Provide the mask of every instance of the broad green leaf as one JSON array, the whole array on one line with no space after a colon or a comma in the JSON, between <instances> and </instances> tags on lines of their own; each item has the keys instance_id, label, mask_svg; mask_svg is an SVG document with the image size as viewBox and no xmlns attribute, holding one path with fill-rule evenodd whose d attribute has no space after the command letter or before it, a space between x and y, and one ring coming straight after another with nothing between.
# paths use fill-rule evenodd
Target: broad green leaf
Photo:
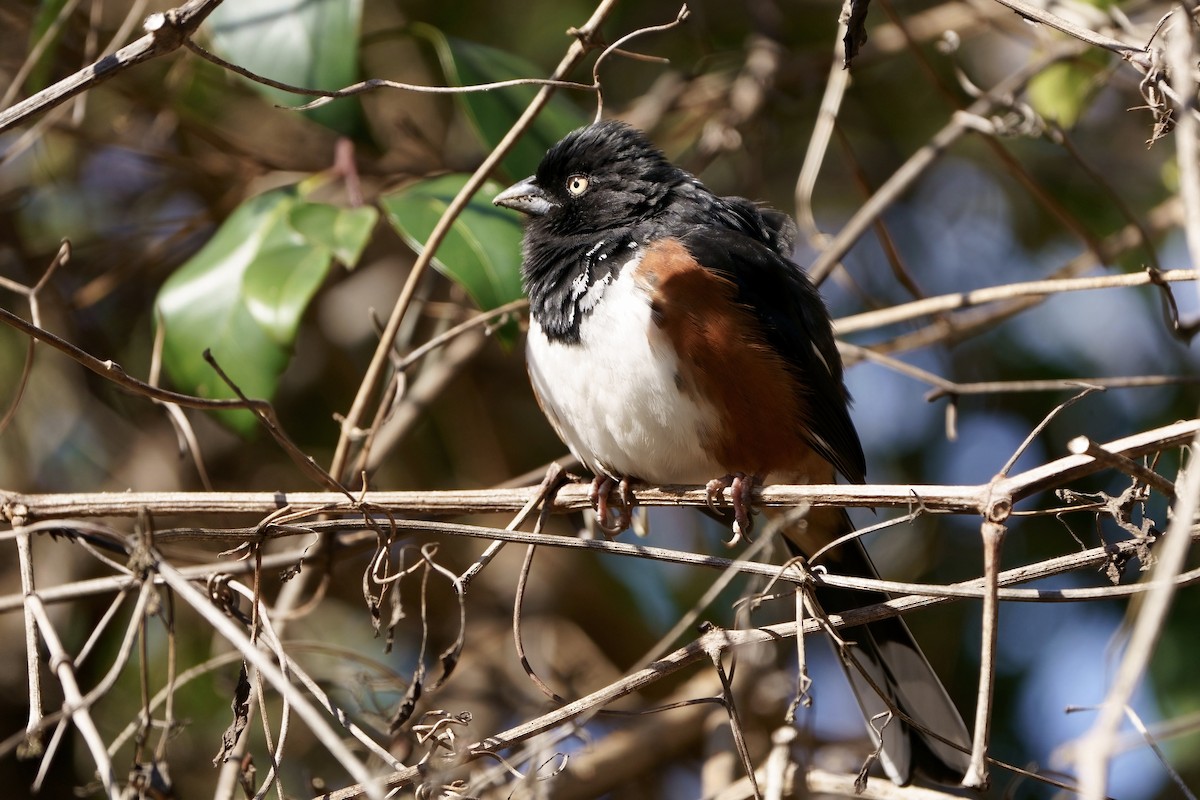
<instances>
[{"instance_id":1,"label":"broad green leaf","mask_svg":"<svg viewBox=\"0 0 1200 800\"><path fill-rule=\"evenodd\" d=\"M465 40L448 37L430 26L415 24L411 28L434 45L448 82L460 86L488 83L512 79L544 77L544 71L522 58L505 51ZM559 90L539 114L530 128L516 143L501 164L510 178L521 179L533 174L546 151L567 133L590 122L581 110ZM485 147L490 150L498 144L532 100L539 86L519 86L483 92L473 92L454 95L463 108Z\"/></svg>"},{"instance_id":2,"label":"broad green leaf","mask_svg":"<svg viewBox=\"0 0 1200 800\"><path fill-rule=\"evenodd\" d=\"M276 190L247 200L222 224L210 241L165 282L155 305L165 332L163 355L166 371L179 390L210 398L229 398L235 396L202 356L207 348L229 377L251 398L270 400L289 361L299 323L311 299L325 279L337 251L352 265L364 246L371 229L362 210L344 210L305 201L289 190ZM245 435L257 425L251 412L238 411L219 414L224 423Z\"/></svg>"},{"instance_id":3,"label":"broad green leaf","mask_svg":"<svg viewBox=\"0 0 1200 800\"><path fill-rule=\"evenodd\" d=\"M301 202L293 208L290 219L292 226L302 233L310 242L324 246L331 251L337 260L348 267L356 265L378 218L378 212L374 206L364 206L353 209L345 209L319 203Z\"/></svg>"},{"instance_id":4,"label":"broad green leaf","mask_svg":"<svg viewBox=\"0 0 1200 800\"><path fill-rule=\"evenodd\" d=\"M494 207L489 200L503 188L490 180L472 199L439 247L432 263L435 268L464 288L481 309L490 310L522 296L520 273L522 230L516 214ZM421 253L438 220L467 180L466 175L452 174L418 182L382 198L383 208L390 222L413 249Z\"/></svg>"},{"instance_id":5,"label":"broad green leaf","mask_svg":"<svg viewBox=\"0 0 1200 800\"><path fill-rule=\"evenodd\" d=\"M1064 128L1072 128L1087 109L1098 87L1096 77L1106 64L1102 54L1099 59L1089 54L1085 55L1072 61L1053 64L1034 77L1029 83L1027 92L1031 105L1043 117L1056 122Z\"/></svg>"},{"instance_id":6,"label":"broad green leaf","mask_svg":"<svg viewBox=\"0 0 1200 800\"><path fill-rule=\"evenodd\" d=\"M205 28L211 35L214 50L230 61L259 75L296 86L329 90L341 88L358 81L358 53L362 0L237 0L221 4L206 21ZM343 98L306 112L313 119L341 133L354 134L359 126L361 110L356 98ZM286 106L302 105L315 98L283 91L254 81L253 87L274 103Z\"/></svg>"}]
</instances>

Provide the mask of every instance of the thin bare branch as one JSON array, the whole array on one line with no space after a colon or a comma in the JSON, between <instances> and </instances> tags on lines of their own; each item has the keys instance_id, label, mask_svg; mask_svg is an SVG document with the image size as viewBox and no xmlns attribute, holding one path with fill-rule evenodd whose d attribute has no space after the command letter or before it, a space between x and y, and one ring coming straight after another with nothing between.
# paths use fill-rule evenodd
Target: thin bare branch
<instances>
[{"instance_id":1,"label":"thin bare branch","mask_svg":"<svg viewBox=\"0 0 1200 800\"><path fill-rule=\"evenodd\" d=\"M984 547L984 590L982 629L982 645L970 766L961 783L966 788L984 789L988 786L987 751L990 736L995 683L998 635L1000 552L1006 529L1004 524L988 519L982 523L981 533Z\"/></svg>"},{"instance_id":2,"label":"thin bare branch","mask_svg":"<svg viewBox=\"0 0 1200 800\"><path fill-rule=\"evenodd\" d=\"M41 687L41 661L37 635L37 624L32 607L23 602L24 612L26 663L29 693L29 713L26 729L26 739L21 751L26 758L40 756L44 750L39 729L42 723L43 711ZM35 590L29 532L17 531L18 564L20 573L22 596L27 599Z\"/></svg>"},{"instance_id":3,"label":"thin bare branch","mask_svg":"<svg viewBox=\"0 0 1200 800\"><path fill-rule=\"evenodd\" d=\"M819 250L825 246L828 237L817 228L813 206L813 198L818 176L826 155L841 104L849 85L850 75L835 56L831 63L813 132L810 138L795 190L796 218L801 230L811 247ZM846 23L840 19L835 41L835 50L840 47L846 32Z\"/></svg>"},{"instance_id":4,"label":"thin bare branch","mask_svg":"<svg viewBox=\"0 0 1200 800\"><path fill-rule=\"evenodd\" d=\"M817 768L805 767L789 761L779 779L786 797L810 796L852 797L861 800L955 800L959 795L934 789L912 785L901 787L886 781L873 780L864 785L856 783L857 776L840 774ZM751 788L748 780L744 779L717 794L712 800L743 800L750 797ZM760 771L760 780L768 780L772 766L769 762L766 768Z\"/></svg>"},{"instance_id":5,"label":"thin bare branch","mask_svg":"<svg viewBox=\"0 0 1200 800\"><path fill-rule=\"evenodd\" d=\"M12 75L10 84L0 99L0 107L6 107L10 105L31 73L48 49L55 41L65 23L79 6L81 0L66 0L58 10L54 18L41 34L38 40L30 49L19 69Z\"/></svg>"},{"instance_id":6,"label":"thin bare branch","mask_svg":"<svg viewBox=\"0 0 1200 800\"><path fill-rule=\"evenodd\" d=\"M1076 455L1085 454L1127 474L1157 490L1173 500L1175 496L1175 487L1173 483L1147 467L1123 456L1107 451L1085 436L1079 436L1068 442L1068 451Z\"/></svg>"},{"instance_id":7,"label":"thin bare branch","mask_svg":"<svg viewBox=\"0 0 1200 800\"><path fill-rule=\"evenodd\" d=\"M840 335L879 328L920 317L1023 297L1039 297L1068 292L1151 285L1160 282L1200 281L1200 270L1170 270L1154 274L1149 271L1093 277L1043 280L1004 285L928 298L838 319L834 323L835 332Z\"/></svg>"},{"instance_id":8,"label":"thin bare branch","mask_svg":"<svg viewBox=\"0 0 1200 800\"><path fill-rule=\"evenodd\" d=\"M593 65L592 75L594 88L597 93L597 107L594 121L598 122L602 119L603 111L603 90L599 75L601 66L612 54L622 52L621 47L626 43L647 34L668 31L677 27L685 22L691 13L685 3L679 10L675 19L667 23L647 27L630 32L626 34L604 49Z\"/></svg>"},{"instance_id":9,"label":"thin bare branch","mask_svg":"<svg viewBox=\"0 0 1200 800\"><path fill-rule=\"evenodd\" d=\"M26 598L26 604L37 623L42 639L46 644L51 656L50 667L57 677L65 698L64 715L70 718L84 739L105 790L111 800L119 800L120 794L114 771L103 740L91 716L79 687L69 653L64 647L39 597L35 594Z\"/></svg>"},{"instance_id":10,"label":"thin bare branch","mask_svg":"<svg viewBox=\"0 0 1200 800\"><path fill-rule=\"evenodd\" d=\"M382 800L383 796L379 786L359 759L346 746L324 717L305 696L293 690L290 682L279 666L265 655L250 639L242 627L218 609L173 566L155 553L153 568L176 594L211 625L214 630L240 651L247 662L262 673L263 677L280 693L288 693L296 711L309 727L310 731L322 744L361 785L360 792L375 800Z\"/></svg>"},{"instance_id":11,"label":"thin bare branch","mask_svg":"<svg viewBox=\"0 0 1200 800\"><path fill-rule=\"evenodd\" d=\"M4 309L0 309L0 321L19 331L64 353L81 365L126 391L160 401L174 403L186 407L215 410L251 407L255 404L264 404L264 401L201 398L161 389L128 375L121 366L110 360L101 360L61 338L39 327Z\"/></svg>"},{"instance_id":12,"label":"thin bare branch","mask_svg":"<svg viewBox=\"0 0 1200 800\"><path fill-rule=\"evenodd\" d=\"M1152 63L1145 46L1130 45L1108 36L1091 30L1022 0L994 0L999 3L1010 8L1029 21L1044 24L1092 46L1108 50L1120 56L1144 71L1152 69Z\"/></svg>"},{"instance_id":13,"label":"thin bare branch","mask_svg":"<svg viewBox=\"0 0 1200 800\"><path fill-rule=\"evenodd\" d=\"M1163 628L1163 623L1175 594L1171 579L1180 573L1191 544L1190 532L1200 509L1200 433L1191 444L1187 469L1181 482L1170 525L1157 555L1158 560L1152 574L1156 585L1140 605L1123 657L1096 719L1089 731L1077 741L1074 756L1078 769L1082 797L1086 800L1104 800L1107 790L1108 765L1116 743L1117 731L1127 706L1146 669Z\"/></svg>"},{"instance_id":14,"label":"thin bare branch","mask_svg":"<svg viewBox=\"0 0 1200 800\"><path fill-rule=\"evenodd\" d=\"M732 559L614 541L577 538L430 521L397 521L397 527L415 532L495 540L563 549L586 550L613 555L701 567L800 583L811 582L827 586L900 595L911 594L932 598L983 598L982 584L977 580L947 586L843 576L826 572L811 576L789 567L741 559ZM1136 557L1143 543L1128 539L1110 546L1089 549L1010 570L1001 575L1002 586L1098 566L1120 559ZM1147 591L1151 584L1139 584L1086 588L1001 590L1000 598L1007 601L1048 602L1075 602L1126 597ZM37 592L48 604L129 589L133 577L113 577L82 581L61 587L47 587ZM343 546L361 544L366 536L374 536L374 529L360 532L343 520L314 522L310 527L317 531L344 531L338 542ZM186 537L237 542L253 534L249 529L184 531ZM235 573L245 563L199 565L183 570L193 580L223 573ZM0 613L21 608L22 595L0 596ZM1200 581L1200 568L1182 574L1173 582L1181 588ZM271 567L293 562L303 554L293 553L271 557ZM167 530L155 537L166 540L171 531ZM1088 511L1092 506L1080 506L1079 511Z\"/></svg>"},{"instance_id":15,"label":"thin bare branch","mask_svg":"<svg viewBox=\"0 0 1200 800\"><path fill-rule=\"evenodd\" d=\"M61 104L73 96L91 89L136 65L173 51L181 47L222 0L190 0L180 6L150 16L144 23L146 34L139 39L25 100L0 112L0 133L24 122L28 119Z\"/></svg>"},{"instance_id":16,"label":"thin bare branch","mask_svg":"<svg viewBox=\"0 0 1200 800\"><path fill-rule=\"evenodd\" d=\"M335 99L349 97L380 88L388 88L420 93L439 94L459 94L492 91L499 89L530 85L590 91L595 91L597 86L564 80L529 78L515 79L463 86L419 85L385 79L369 79L335 90L326 90L310 87L302 87L269 78L226 60L189 39L185 41L184 46L200 57L253 82L293 94L318 97L320 99L292 108L297 111L309 110L322 106Z\"/></svg>"},{"instance_id":17,"label":"thin bare branch","mask_svg":"<svg viewBox=\"0 0 1200 800\"><path fill-rule=\"evenodd\" d=\"M40 520L104 516L135 516L142 509L150 509L155 515L236 513L268 514L285 504L299 510L358 513L357 504L336 493L288 492L154 492L53 494L25 494L0 490L0 518L18 525ZM808 485L755 487L754 503L767 507L791 507L806 503L818 507L909 507L918 500L929 509L959 513L988 513L989 503L1001 495L1013 502L1103 469L1104 465L1087 455L1072 455L1014 475L995 485ZM446 491L370 492L362 499L373 508L387 509L399 514L515 513L525 506L535 488ZM1133 458L1188 443L1200 427L1200 420L1188 420L1136 434L1102 445L1106 450ZM644 487L636 492L641 505L709 507L711 500L706 487L667 487ZM571 484L556 492L552 510L557 513L591 508L590 487ZM722 502L732 502L726 488Z\"/></svg>"},{"instance_id":18,"label":"thin bare branch","mask_svg":"<svg viewBox=\"0 0 1200 800\"><path fill-rule=\"evenodd\" d=\"M493 323L502 324L505 319L528 308L528 299L522 298L479 314L461 323L430 339L404 356L396 366L397 371L404 370L438 348L467 332L481 326L486 326Z\"/></svg>"},{"instance_id":19,"label":"thin bare branch","mask_svg":"<svg viewBox=\"0 0 1200 800\"><path fill-rule=\"evenodd\" d=\"M1044 301L1042 297L1034 296L1003 301L993 308L966 309L936 320L917 330L899 335L887 341L872 346L878 352L896 352L930 346L936 343L954 342L990 329L1015 315L1038 305ZM1139 244L1141 237L1139 226L1129 224L1100 241L1100 250L1086 249L1054 271L1052 279L1059 280L1077 277L1105 262L1116 258ZM1181 204L1178 197L1172 196L1146 213L1145 225L1152 231L1166 231L1178 225L1181 214ZM1154 273L1150 273L1150 283L1157 283ZM1169 324L1177 325L1177 321L1172 319Z\"/></svg>"},{"instance_id":20,"label":"thin bare branch","mask_svg":"<svg viewBox=\"0 0 1200 800\"><path fill-rule=\"evenodd\" d=\"M987 115L997 106L1010 102L1010 98L1046 67L1069 55L1070 49L1061 49L1023 66L973 103L962 113L952 116L951 120L884 182L872 197L863 204L823 249L808 269L809 276L816 283L821 283L850 249L882 213L958 140L971 129L967 122L969 118Z\"/></svg>"}]
</instances>

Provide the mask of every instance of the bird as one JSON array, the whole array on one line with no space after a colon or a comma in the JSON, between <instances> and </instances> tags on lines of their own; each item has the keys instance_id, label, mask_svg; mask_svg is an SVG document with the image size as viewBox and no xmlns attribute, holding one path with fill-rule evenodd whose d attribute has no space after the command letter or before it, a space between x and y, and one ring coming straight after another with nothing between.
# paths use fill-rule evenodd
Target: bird
<instances>
[{"instance_id":1,"label":"bird","mask_svg":"<svg viewBox=\"0 0 1200 800\"><path fill-rule=\"evenodd\" d=\"M614 119L573 130L547 151L534 174L502 191L492 202L525 215L521 277L530 303L526 358L533 391L550 424L580 462L594 474L593 497L601 522L607 521L606 497L618 482L624 497L632 480L655 484L701 484L711 492L731 486L736 530L748 529L750 488L756 483L835 483L837 474L853 483L865 482L865 457L849 411L850 400L829 314L817 289L791 257L797 229L790 216L739 197L717 196L693 175L671 162L644 132ZM841 659L888 778L904 786L918 774L940 783L959 782L968 768L969 736L962 717L901 618L895 617L841 630ZM792 553L807 556L854 529L844 508L812 508L805 519L782 530ZM852 539L825 554L824 565L840 574L879 577L859 539ZM817 598L824 612L835 613L883 601L885 594L824 588Z\"/></svg>"}]
</instances>

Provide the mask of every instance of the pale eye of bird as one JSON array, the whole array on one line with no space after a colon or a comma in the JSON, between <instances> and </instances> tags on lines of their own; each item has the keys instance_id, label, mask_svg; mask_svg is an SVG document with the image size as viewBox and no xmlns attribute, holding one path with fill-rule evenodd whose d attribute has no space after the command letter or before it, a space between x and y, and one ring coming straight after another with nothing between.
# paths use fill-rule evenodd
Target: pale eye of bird
<instances>
[{"instance_id":1,"label":"pale eye of bird","mask_svg":"<svg viewBox=\"0 0 1200 800\"><path fill-rule=\"evenodd\" d=\"M571 176L567 179L566 186L567 190L573 197L577 197L581 195L588 189L589 181L587 177L583 175L577 174Z\"/></svg>"}]
</instances>

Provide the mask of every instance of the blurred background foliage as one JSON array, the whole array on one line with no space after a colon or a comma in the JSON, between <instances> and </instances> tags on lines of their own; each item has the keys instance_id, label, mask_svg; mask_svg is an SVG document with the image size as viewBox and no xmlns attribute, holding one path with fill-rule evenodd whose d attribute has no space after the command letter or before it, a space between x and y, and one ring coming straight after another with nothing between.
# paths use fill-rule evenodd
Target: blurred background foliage
<instances>
[{"instance_id":1,"label":"blurred background foliage","mask_svg":"<svg viewBox=\"0 0 1200 800\"><path fill-rule=\"evenodd\" d=\"M305 100L261 87L185 51L141 65L0 138L0 276L31 287L68 238L73 256L41 293L42 325L138 377L149 374L158 314L167 320L168 383L184 392L221 391L197 355L218 327L228 342L217 359L255 395L272 395L283 429L320 464L329 465L340 427L390 309L437 215L533 95L530 87L457 97L381 89L301 112L279 106ZM1047 277L1127 225L1145 230L1084 275L1191 266L1170 204L1178 191L1171 138L1147 146L1154 120L1139 107L1138 75L1110 54L1084 50L1041 74L1020 97L1026 116L1002 121L1006 136L966 135L901 196L822 287L835 318L936 294ZM664 150L715 189L794 211L797 177L834 58L838 5L794 0L696 1L687 25L630 44L669 63L612 58L602 70L606 113L647 129ZM586 1L229 2L201 28L200 42L231 61L279 81L330 89L370 77L432 85L548 75L594 7ZM819 228L833 234L875 189L973 97L1066 41L985 0L876 0L812 205ZM412 366L369 464L371 486L390 489L482 488L515 480L566 454L532 400L512 325L500 336L467 335ZM912 348L897 344L921 322L847 336L956 382L1196 374L1196 351L1171 333L1153 288L1058 295L1019 314ZM42 351L0 446L0 488L25 492L192 490L204 484L160 407L122 392L53 352ZM608 683L637 662L708 588L713 575L699 570L566 552L539 552L526 602L526 635L535 664L564 696L574 697ZM1056 770L1055 752L1090 724L1091 714L1063 709L1099 702L1112 672L1124 603L1003 606L995 756L1014 764ZM873 483L986 482L1065 392L968 394L957 402L957 437L946 435L946 400L926 401L928 386L875 363L852 363L848 376ZM530 172L548 143L595 113L594 94L564 91L473 204L421 284L398 343L402 353L518 293L519 224L487 202L497 188ZM330 594L288 630L298 654L370 728L384 731L419 657L419 624L402 624L391 654L372 635L360 591L365 552L339 557ZM133 36L128 28L164 2L46 3L0 5L0 106L40 90ZM508 630L518 556L508 551L471 588L464 664L427 706L472 711L471 740L535 714L546 702L519 670ZM1054 419L1015 469L1057 458L1074 435L1104 441L1196 415L1195 386L1172 385L1095 393ZM316 489L254 425L190 411L211 486L222 491ZM875 538L871 549L886 577L943 583L980 574L977 519L932 517ZM237 667L226 665L188 685L175 701L185 724L167 750L179 797L206 796ZM1148 724L1197 712L1200 695L1189 671L1200 655L1194 628L1200 595L1182 592L1136 708ZM640 771L613 771L611 797L696 797L713 732L695 724L653 735L661 753ZM970 720L979 658L978 604L965 602L911 615L912 626ZM802 722L816 762L856 770L865 737L828 652L815 656L816 707ZM1023 564L1126 535L1080 514L1015 521L1004 557ZM743 656L746 724L758 749L790 698L786 647ZM650 544L723 554L724 530L692 512L652 512ZM1177 791L1143 746L1117 760L1110 794L1122 798L1172 797ZM35 541L39 586L61 585L108 571L68 541ZM0 661L0 718L17 734L27 712L21 647ZM296 797L316 775L341 780L335 765L299 733L284 772ZM674 18L675 4L619 2L603 28L606 39ZM91 779L90 760L71 740L47 780L44 796L63 797ZM0 405L15 403L27 340L0 327ZM100 713L106 738L137 716L137 671L128 669ZM69 647L78 649L108 603L105 598L54 607ZM197 664L222 649L200 622L182 610L176 626L183 664ZM433 653L453 640L458 613L444 584L432 590ZM1163 743L1189 785L1200 784L1200 740L1186 733ZM593 741L618 730L645 736L666 720L597 719L588 728ZM1042 797L1051 791L997 770L991 796ZM38 767L6 751L0 762L5 785L28 787ZM1168 6L1135 0L1114 8L1147 31ZM1097 26L1111 19L1108 4L1060 3L1056 10ZM437 558L462 570L481 545L447 539ZM731 625L739 582L703 611L703 619ZM1173 287L1185 320L1200 310L1192 284ZM644 703L687 690L687 674L657 684ZM79 667L88 686L107 669L103 648ZM1118 493L1128 481L1108 474L1079 488ZM172 548L179 563L213 559L208 548ZM1051 585L1103 585L1103 575L1069 575ZM21 637L20 614L0 616L9 642ZM152 679L161 681L162 637L148 655ZM4 592L20 591L13 559L5 558ZM0 290L1 305L27 317L23 298ZM755 623L788 618L782 607L755 615ZM403 731L392 744L401 759L413 744ZM216 315L181 323L210 302ZM36 45L43 55L14 82ZM245 256L239 271L218 248ZM572 533L579 520L557 520L557 531ZM239 320L214 294L229 293ZM1149 512L1165 527L1162 502ZM1158 467L1173 476L1174 454Z\"/></svg>"}]
</instances>

